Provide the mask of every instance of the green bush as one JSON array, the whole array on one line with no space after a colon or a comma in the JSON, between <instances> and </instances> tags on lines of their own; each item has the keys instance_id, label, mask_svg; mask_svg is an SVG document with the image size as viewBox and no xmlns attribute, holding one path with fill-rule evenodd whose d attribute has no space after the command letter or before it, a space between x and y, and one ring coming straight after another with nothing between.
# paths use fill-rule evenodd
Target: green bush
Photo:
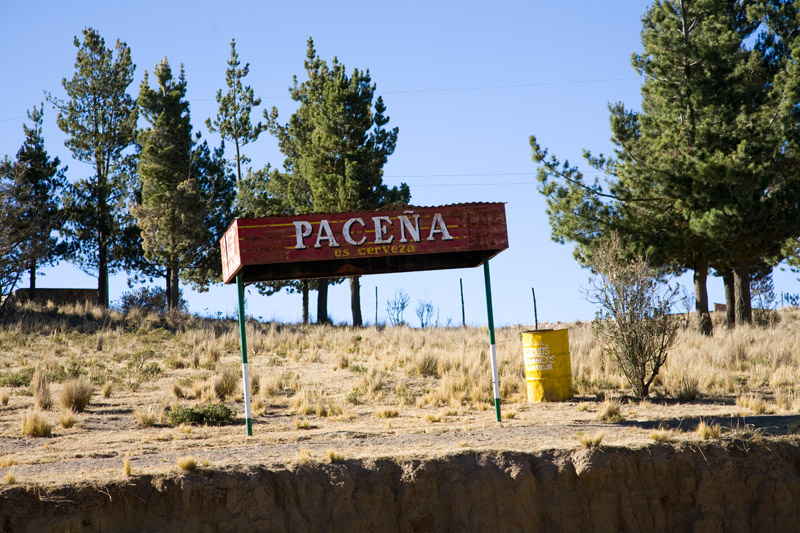
<instances>
[{"instance_id":1,"label":"green bush","mask_svg":"<svg viewBox=\"0 0 800 533\"><path fill-rule=\"evenodd\" d=\"M33 375L36 370L32 367L25 367L18 371L0 377L0 385L11 387L27 387L31 385Z\"/></svg>"},{"instance_id":2,"label":"green bush","mask_svg":"<svg viewBox=\"0 0 800 533\"><path fill-rule=\"evenodd\" d=\"M176 426L181 424L198 425L212 425L216 426L229 425L234 422L234 412L221 402L217 404L206 404L188 408L179 406L167 413L168 418L171 424Z\"/></svg>"}]
</instances>

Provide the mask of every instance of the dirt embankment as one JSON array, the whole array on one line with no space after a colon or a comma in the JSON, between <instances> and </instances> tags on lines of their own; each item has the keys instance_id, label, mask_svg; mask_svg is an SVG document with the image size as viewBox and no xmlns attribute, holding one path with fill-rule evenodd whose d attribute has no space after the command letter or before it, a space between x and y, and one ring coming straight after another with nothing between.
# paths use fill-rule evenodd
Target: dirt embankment
<instances>
[{"instance_id":1,"label":"dirt embankment","mask_svg":"<svg viewBox=\"0 0 800 533\"><path fill-rule=\"evenodd\" d=\"M178 477L141 476L123 484L36 489L22 486L7 488L0 499L0 528L10 532L73 531L510 531L797 531L800 517L800 445L791 441L736 442L708 445L656 446L644 449L608 448L597 450L558 451L533 454L470 452L427 460L353 460L334 463L312 463L285 469L252 468L234 471L201 470Z\"/></svg>"}]
</instances>

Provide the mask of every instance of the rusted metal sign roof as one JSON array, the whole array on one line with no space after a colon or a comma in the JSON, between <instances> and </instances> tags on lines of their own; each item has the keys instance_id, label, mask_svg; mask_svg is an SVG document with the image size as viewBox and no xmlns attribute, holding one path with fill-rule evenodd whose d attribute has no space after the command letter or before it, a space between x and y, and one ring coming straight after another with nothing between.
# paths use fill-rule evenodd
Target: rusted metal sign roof
<instances>
[{"instance_id":1,"label":"rusted metal sign roof","mask_svg":"<svg viewBox=\"0 0 800 533\"><path fill-rule=\"evenodd\" d=\"M243 218L235 219L221 240L223 279L225 283L233 283L237 274L242 274L244 282L269 281L292 279L332 277L478 266L508 247L504 203L471 203L432 207L410 207L401 209L345 213L313 214L283 217Z\"/></svg>"}]
</instances>

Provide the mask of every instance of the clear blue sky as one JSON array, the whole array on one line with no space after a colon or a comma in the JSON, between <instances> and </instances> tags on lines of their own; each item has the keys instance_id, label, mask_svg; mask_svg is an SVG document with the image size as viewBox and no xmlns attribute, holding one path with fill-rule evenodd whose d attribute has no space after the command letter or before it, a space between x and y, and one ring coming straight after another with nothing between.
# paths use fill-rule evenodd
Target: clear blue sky
<instances>
[{"instance_id":1,"label":"clear blue sky","mask_svg":"<svg viewBox=\"0 0 800 533\"><path fill-rule=\"evenodd\" d=\"M398 2L204 2L13 2L1 0L0 17L5 23L0 38L2 83L0 103L0 155L14 155L23 141L24 112L44 100L44 90L64 98L61 78L73 76L76 50L71 41L86 27L95 27L111 46L117 38L129 44L137 70L130 92L136 97L142 76L166 55L173 67L184 63L193 124L215 146L219 140L205 130L205 119L216 114L215 92L223 87L230 40L235 37L241 61L250 63L248 82L263 100L262 108L277 107L284 122L295 108L287 93L294 74L302 79L307 37L313 37L320 57L329 60L336 56L349 68L368 69L387 105L390 123L400 129L397 148L384 170L387 184L408 183L416 206L479 201L506 202L510 248L490 262L496 324L533 323L531 287L536 289L540 321L591 319L595 309L581 296L589 275L572 260L572 246L552 243L543 198L537 194L528 138L532 134L555 155L581 164L581 149L610 152L607 103L619 101L638 109L640 81L630 65L631 54L640 50L640 19L650 2L642 0L598 1ZM369 276L362 278L362 309L366 322L374 322L377 285L379 321L386 321L386 300L403 288L412 298L405 318L414 325L417 301L432 301L439 310L439 323L460 323L459 278L463 278L468 323L486 324L482 268ZM265 319L300 320L300 295L282 295L266 298L249 291L247 313ZM221 285L202 295L184 288L191 312L229 314L235 310L235 287ZM92 168L71 159L51 108L46 106L44 135L49 153L69 165L69 179L89 176ZM63 264L36 281L39 287L96 287L96 279ZM275 139L265 134L244 149L255 168L283 163ZM333 287L328 309L335 322L350 321L348 285ZM794 274L776 274L776 291L798 292ZM127 290L125 273L112 277L111 300L116 300ZM724 302L721 280L709 277L711 301ZM311 309L314 315L316 295L312 292Z\"/></svg>"}]
</instances>

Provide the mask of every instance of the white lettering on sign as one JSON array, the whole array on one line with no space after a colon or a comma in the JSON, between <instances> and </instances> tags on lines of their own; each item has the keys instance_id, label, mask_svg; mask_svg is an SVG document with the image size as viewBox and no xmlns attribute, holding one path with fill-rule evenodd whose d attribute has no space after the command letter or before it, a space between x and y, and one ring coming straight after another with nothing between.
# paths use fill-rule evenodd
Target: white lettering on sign
<instances>
[{"instance_id":1,"label":"white lettering on sign","mask_svg":"<svg viewBox=\"0 0 800 533\"><path fill-rule=\"evenodd\" d=\"M553 370L553 366L556 361L556 356L549 353L549 345L536 345L524 348L524 362L526 371L530 371Z\"/></svg>"},{"instance_id":2,"label":"white lettering on sign","mask_svg":"<svg viewBox=\"0 0 800 533\"><path fill-rule=\"evenodd\" d=\"M339 247L339 243L335 239L333 232L328 221L323 219L320 223L320 226L315 246L313 247L317 248L321 248L322 244L321 243L322 240L327 240L329 247Z\"/></svg>"},{"instance_id":3,"label":"white lettering on sign","mask_svg":"<svg viewBox=\"0 0 800 533\"><path fill-rule=\"evenodd\" d=\"M366 236L362 236L362 238L358 241L354 240L351 235L351 228L354 223L359 223L362 227L366 226L361 218L353 218L346 221L343 227L343 235L346 242L354 246L358 246L366 242Z\"/></svg>"},{"instance_id":4,"label":"white lettering on sign","mask_svg":"<svg viewBox=\"0 0 800 533\"><path fill-rule=\"evenodd\" d=\"M359 225L364 232L366 226L364 219L356 217L347 220L342 227L342 237L347 244L354 246L361 246L365 244L388 245L395 241L395 237L399 236L398 241L402 243L413 242L421 242L420 215L409 211L405 214L397 216L398 225L394 225L392 219L387 216L378 216L372 217L374 232L373 240L369 243L367 235L362 234L358 241L352 233L358 229L353 226ZM331 248L338 248L340 245L328 219L321 219L317 230L314 248L322 248L324 243ZM441 213L434 213L426 241L435 241L437 234L442 241L454 240ZM314 231L311 221L293 221L296 241L294 249L307 249L306 238L311 237ZM408 251L413 252L414 245L408 245ZM358 255L365 255L360 250ZM397 231L399 225L399 235L396 235ZM373 255L370 251L366 255Z\"/></svg>"},{"instance_id":5,"label":"white lettering on sign","mask_svg":"<svg viewBox=\"0 0 800 533\"><path fill-rule=\"evenodd\" d=\"M434 233L441 233L443 240L452 240L453 238L450 234L445 223L441 214L437 212L434 216L432 221L429 235L427 239L429 241L434 241ZM437 224L439 225L439 229L436 229Z\"/></svg>"},{"instance_id":6,"label":"white lettering on sign","mask_svg":"<svg viewBox=\"0 0 800 533\"><path fill-rule=\"evenodd\" d=\"M310 236L312 232L312 227L310 223L306 221L296 221L292 223L295 225L296 237L296 249L305 249L304 238Z\"/></svg>"},{"instance_id":7,"label":"white lettering on sign","mask_svg":"<svg viewBox=\"0 0 800 533\"><path fill-rule=\"evenodd\" d=\"M375 233L374 244L390 244L393 240L395 236L391 235L387 238L384 238L384 236L388 230L388 228L384 226L384 222L390 226L393 224L390 218L386 216L380 216L376 217L372 217L374 225Z\"/></svg>"},{"instance_id":8,"label":"white lettering on sign","mask_svg":"<svg viewBox=\"0 0 800 533\"><path fill-rule=\"evenodd\" d=\"M406 235L407 230L412 240L416 242L420 242L419 215L414 213L414 226L406 215L401 215L397 217L401 223L401 235L400 242L404 243L408 242Z\"/></svg>"}]
</instances>

